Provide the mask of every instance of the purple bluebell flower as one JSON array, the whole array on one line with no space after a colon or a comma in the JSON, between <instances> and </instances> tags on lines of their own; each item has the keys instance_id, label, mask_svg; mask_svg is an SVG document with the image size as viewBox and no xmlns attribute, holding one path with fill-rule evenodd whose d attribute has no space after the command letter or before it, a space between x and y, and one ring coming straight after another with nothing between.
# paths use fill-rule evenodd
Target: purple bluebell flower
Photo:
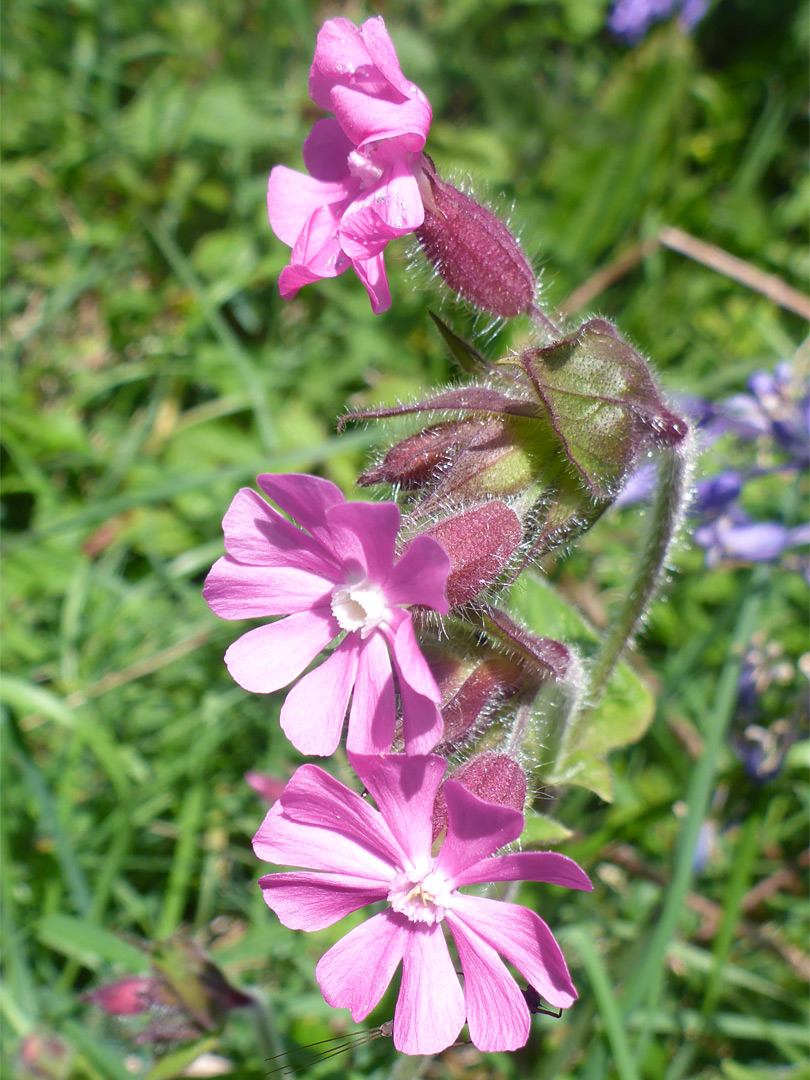
<instances>
[{"instance_id":1,"label":"purple bluebell flower","mask_svg":"<svg viewBox=\"0 0 810 1080\"><path fill-rule=\"evenodd\" d=\"M773 521L761 522L753 520L737 506L731 506L728 512L697 528L694 534L695 541L706 550L706 561L709 566L714 566L725 560L737 560L745 562L775 561L787 550L810 542L810 526L803 525L792 529Z\"/></svg>"},{"instance_id":2,"label":"purple bluebell flower","mask_svg":"<svg viewBox=\"0 0 810 1080\"><path fill-rule=\"evenodd\" d=\"M616 0L607 23L609 29L616 36L632 44L639 42L646 34L654 23L664 20L678 12L680 26L686 31L692 30L705 15L708 7L708 0Z\"/></svg>"}]
</instances>

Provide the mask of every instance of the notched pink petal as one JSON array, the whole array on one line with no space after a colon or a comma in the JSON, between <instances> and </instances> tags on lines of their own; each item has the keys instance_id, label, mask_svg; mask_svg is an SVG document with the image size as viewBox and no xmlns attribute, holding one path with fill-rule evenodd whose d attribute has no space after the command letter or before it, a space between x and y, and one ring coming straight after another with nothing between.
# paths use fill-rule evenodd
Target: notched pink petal
<instances>
[{"instance_id":1,"label":"notched pink petal","mask_svg":"<svg viewBox=\"0 0 810 1080\"><path fill-rule=\"evenodd\" d=\"M349 699L355 680L358 662L358 650L354 635L350 635L338 647L327 660L302 678L288 694L280 712L280 726L291 743L302 755L329 756L335 752L339 743Z\"/></svg>"},{"instance_id":2,"label":"notched pink petal","mask_svg":"<svg viewBox=\"0 0 810 1080\"><path fill-rule=\"evenodd\" d=\"M447 921L456 944L463 971L466 1014L471 1040L479 1050L487 1052L512 1051L526 1044L530 1030L530 1013L520 988L492 947L469 927L448 912Z\"/></svg>"},{"instance_id":3,"label":"notched pink petal","mask_svg":"<svg viewBox=\"0 0 810 1080\"><path fill-rule=\"evenodd\" d=\"M364 754L381 754L391 749L395 725L395 698L392 673L387 647L381 635L373 633L361 647L358 667L351 707L346 745L347 751Z\"/></svg>"},{"instance_id":4,"label":"notched pink petal","mask_svg":"<svg viewBox=\"0 0 810 1080\"><path fill-rule=\"evenodd\" d=\"M268 183L267 198L268 217L274 232L279 239L290 247L295 247L303 230L316 211L332 204L345 202L357 185L349 183L350 179L346 165L346 181L323 181L283 166L275 166L271 172Z\"/></svg>"},{"instance_id":5,"label":"notched pink petal","mask_svg":"<svg viewBox=\"0 0 810 1080\"><path fill-rule=\"evenodd\" d=\"M347 934L322 957L316 968L316 978L326 1001L332 1007L349 1009L355 1023L363 1020L378 1003L388 986L410 942L409 924L406 919L387 911L374 916Z\"/></svg>"},{"instance_id":6,"label":"notched pink petal","mask_svg":"<svg viewBox=\"0 0 810 1080\"><path fill-rule=\"evenodd\" d=\"M343 131L336 119L330 117L317 120L304 142L303 151L304 163L313 178L330 183L337 183L344 187L346 195L350 195L359 188L359 182L352 177L348 167L348 156L355 148Z\"/></svg>"},{"instance_id":7,"label":"notched pink petal","mask_svg":"<svg viewBox=\"0 0 810 1080\"><path fill-rule=\"evenodd\" d=\"M326 522L326 513L331 507L345 502L345 497L335 484L325 479L307 474L284 473L282 474L262 474L257 477L257 481L262 490L286 513L305 528L311 532L324 526Z\"/></svg>"},{"instance_id":8,"label":"notched pink petal","mask_svg":"<svg viewBox=\"0 0 810 1080\"><path fill-rule=\"evenodd\" d=\"M338 878L331 875L297 872L268 874L258 880L266 903L277 915L282 924L288 928L311 932L330 926L348 914L372 903L385 899L385 890L378 887L370 886L367 879L344 876Z\"/></svg>"},{"instance_id":9,"label":"notched pink petal","mask_svg":"<svg viewBox=\"0 0 810 1080\"><path fill-rule=\"evenodd\" d=\"M448 780L443 789L446 800L448 821L447 834L437 862L437 868L455 882L459 874L518 837L522 831L524 823L524 815L510 807L488 802L475 795L456 781Z\"/></svg>"},{"instance_id":10,"label":"notched pink petal","mask_svg":"<svg viewBox=\"0 0 810 1080\"><path fill-rule=\"evenodd\" d=\"M436 1054L455 1042L465 1022L464 998L440 924L429 925L409 923L408 948L404 951L401 987L395 1011L393 1034L395 1047L401 1052L413 1055Z\"/></svg>"},{"instance_id":11,"label":"notched pink petal","mask_svg":"<svg viewBox=\"0 0 810 1080\"><path fill-rule=\"evenodd\" d=\"M238 562L261 566L293 567L318 573L336 580L335 573L338 569L338 564L333 555L325 546L285 519L256 492L244 487L235 496L223 520L223 529L226 553Z\"/></svg>"},{"instance_id":12,"label":"notched pink petal","mask_svg":"<svg viewBox=\"0 0 810 1080\"><path fill-rule=\"evenodd\" d=\"M449 557L443 547L431 537L420 535L411 540L389 574L385 584L386 594L393 604L414 604L428 607L443 615L448 613L449 606L446 596L446 584L452 565Z\"/></svg>"},{"instance_id":13,"label":"notched pink petal","mask_svg":"<svg viewBox=\"0 0 810 1080\"><path fill-rule=\"evenodd\" d=\"M331 108L349 139L359 148L386 139L401 139L406 150L413 153L423 150L432 117L430 107L423 96L403 99L397 94L397 101L386 100L381 96L372 96L363 88L335 85L330 94Z\"/></svg>"},{"instance_id":14,"label":"notched pink petal","mask_svg":"<svg viewBox=\"0 0 810 1080\"><path fill-rule=\"evenodd\" d=\"M281 620L249 631L230 646L225 655L225 662L232 677L244 689L254 693L270 693L286 685L298 676L317 655L339 632L338 624L328 608L293 614Z\"/></svg>"},{"instance_id":15,"label":"notched pink petal","mask_svg":"<svg viewBox=\"0 0 810 1080\"><path fill-rule=\"evenodd\" d=\"M346 565L352 560L358 561L373 582L383 582L389 574L394 560L396 539L400 523L400 510L393 502L370 503L366 502L352 502L335 506L326 513L333 550L342 564Z\"/></svg>"},{"instance_id":16,"label":"notched pink petal","mask_svg":"<svg viewBox=\"0 0 810 1080\"><path fill-rule=\"evenodd\" d=\"M470 884L508 880L530 881L531 880L555 884L583 891L592 891L593 886L588 876L573 859L556 852L519 852L486 858L455 875L456 887Z\"/></svg>"},{"instance_id":17,"label":"notched pink petal","mask_svg":"<svg viewBox=\"0 0 810 1080\"><path fill-rule=\"evenodd\" d=\"M385 312L391 307L391 296L384 264L384 257L382 253L372 258L352 260L352 266L356 274L367 290L373 313L378 314Z\"/></svg>"},{"instance_id":18,"label":"notched pink petal","mask_svg":"<svg viewBox=\"0 0 810 1080\"><path fill-rule=\"evenodd\" d=\"M309 571L293 567L261 566L247 565L225 556L215 563L208 575L203 590L203 596L214 613L225 619L240 619L291 614L322 606L328 602L335 583Z\"/></svg>"},{"instance_id":19,"label":"notched pink petal","mask_svg":"<svg viewBox=\"0 0 810 1080\"><path fill-rule=\"evenodd\" d=\"M541 918L532 911L519 905L480 897L456 893L453 898L453 915L486 941L522 974L529 984L554 1008L568 1008L577 997L564 957L551 931Z\"/></svg>"},{"instance_id":20,"label":"notched pink petal","mask_svg":"<svg viewBox=\"0 0 810 1080\"><path fill-rule=\"evenodd\" d=\"M313 834L330 831L351 838L386 862L389 879L394 875L396 866L401 865L402 851L385 820L369 803L320 768L309 765L300 767L288 785L278 804L285 817L308 827ZM353 874L361 872L348 867Z\"/></svg>"},{"instance_id":21,"label":"notched pink petal","mask_svg":"<svg viewBox=\"0 0 810 1080\"><path fill-rule=\"evenodd\" d=\"M430 851L432 835L432 821L434 800L446 768L446 761L437 755L421 756L409 756L397 754L370 755L350 754L350 763L370 794L383 817L387 822L402 849L414 864L421 864Z\"/></svg>"}]
</instances>

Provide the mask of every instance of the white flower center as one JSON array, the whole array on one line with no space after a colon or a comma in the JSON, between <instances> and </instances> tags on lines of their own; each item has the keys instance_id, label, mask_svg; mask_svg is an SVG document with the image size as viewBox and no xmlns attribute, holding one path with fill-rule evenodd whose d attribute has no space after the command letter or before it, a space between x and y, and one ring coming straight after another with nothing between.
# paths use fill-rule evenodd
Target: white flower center
<instances>
[{"instance_id":1,"label":"white flower center","mask_svg":"<svg viewBox=\"0 0 810 1080\"><path fill-rule=\"evenodd\" d=\"M366 189L376 183L383 175L383 166L376 163L366 154L359 150L354 150L348 156L348 166L350 174L361 181L361 188Z\"/></svg>"},{"instance_id":2,"label":"white flower center","mask_svg":"<svg viewBox=\"0 0 810 1080\"><path fill-rule=\"evenodd\" d=\"M434 924L442 921L451 902L452 892L441 875L431 871L421 877L417 874L401 872L394 878L387 898L393 909L413 922Z\"/></svg>"},{"instance_id":3,"label":"white flower center","mask_svg":"<svg viewBox=\"0 0 810 1080\"><path fill-rule=\"evenodd\" d=\"M346 631L360 631L363 639L385 622L388 606L384 593L380 586L364 579L358 582L349 582L334 589L331 598L332 611L341 628Z\"/></svg>"}]
</instances>

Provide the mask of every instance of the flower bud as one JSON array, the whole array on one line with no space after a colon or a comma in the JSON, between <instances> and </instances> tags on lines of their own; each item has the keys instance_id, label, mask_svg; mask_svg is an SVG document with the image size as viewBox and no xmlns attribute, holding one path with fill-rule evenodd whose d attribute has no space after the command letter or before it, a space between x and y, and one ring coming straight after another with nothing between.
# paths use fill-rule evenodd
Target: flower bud
<instances>
[{"instance_id":1,"label":"flower bud","mask_svg":"<svg viewBox=\"0 0 810 1080\"><path fill-rule=\"evenodd\" d=\"M521 522L513 510L500 500L493 500L463 511L427 530L426 534L439 542L450 557L452 568L446 584L446 594L451 608L471 602L486 588L496 582L520 544L522 536Z\"/></svg>"},{"instance_id":2,"label":"flower bud","mask_svg":"<svg viewBox=\"0 0 810 1080\"><path fill-rule=\"evenodd\" d=\"M18 1070L15 1074L22 1080L65 1080L74 1075L74 1053L68 1044L59 1036L52 1033L33 1030L22 1039L19 1049L17 1062Z\"/></svg>"},{"instance_id":3,"label":"flower bud","mask_svg":"<svg viewBox=\"0 0 810 1080\"><path fill-rule=\"evenodd\" d=\"M442 696L443 737L435 752L445 755L454 752L479 734L482 727L495 708L507 699L521 692L525 685L525 676L519 664L508 657L490 653L474 660L463 660L444 650L423 646L423 650Z\"/></svg>"},{"instance_id":4,"label":"flower bud","mask_svg":"<svg viewBox=\"0 0 810 1080\"><path fill-rule=\"evenodd\" d=\"M567 646L556 640L535 635L521 627L501 609L484 605L480 611L488 635L507 647L514 662L521 667L526 681L536 689L550 677L561 682L572 675L573 669L578 667L578 661Z\"/></svg>"},{"instance_id":5,"label":"flower bud","mask_svg":"<svg viewBox=\"0 0 810 1080\"><path fill-rule=\"evenodd\" d=\"M482 424L475 420L462 420L434 425L395 444L387 453L379 465L368 470L359 477L357 482L359 486L367 486L378 483L396 485L406 490L418 489L434 482L443 468L455 457L462 448L473 443L490 424Z\"/></svg>"},{"instance_id":6,"label":"flower bud","mask_svg":"<svg viewBox=\"0 0 810 1080\"><path fill-rule=\"evenodd\" d=\"M534 273L516 240L501 220L469 196L439 178L431 159L423 154L423 173L419 176L420 189L425 207L424 221L415 233L426 257L451 290L482 311L499 318L510 318L531 311L537 286Z\"/></svg>"},{"instance_id":7,"label":"flower bud","mask_svg":"<svg viewBox=\"0 0 810 1080\"><path fill-rule=\"evenodd\" d=\"M251 788L271 805L277 801L286 786L286 781L270 775L251 770L244 774L244 779Z\"/></svg>"},{"instance_id":8,"label":"flower bud","mask_svg":"<svg viewBox=\"0 0 810 1080\"><path fill-rule=\"evenodd\" d=\"M96 1005L109 1015L118 1016L130 1016L139 1014L149 1009L154 1002L157 989L157 979L145 976L128 976L82 995L82 1000Z\"/></svg>"},{"instance_id":9,"label":"flower bud","mask_svg":"<svg viewBox=\"0 0 810 1080\"><path fill-rule=\"evenodd\" d=\"M527 789L526 775L520 765L512 758L505 754L489 750L475 756L448 775L447 779L461 783L467 790L485 801L510 807L523 813ZM433 836L434 840L447 826L447 809L443 788L439 788L434 805L433 818Z\"/></svg>"}]
</instances>

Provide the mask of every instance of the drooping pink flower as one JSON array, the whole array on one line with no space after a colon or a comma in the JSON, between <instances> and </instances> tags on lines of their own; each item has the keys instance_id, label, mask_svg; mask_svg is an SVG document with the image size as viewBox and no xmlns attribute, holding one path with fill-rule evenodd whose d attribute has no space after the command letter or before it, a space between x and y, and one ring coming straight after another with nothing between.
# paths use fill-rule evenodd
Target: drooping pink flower
<instances>
[{"instance_id":1,"label":"drooping pink flower","mask_svg":"<svg viewBox=\"0 0 810 1080\"><path fill-rule=\"evenodd\" d=\"M213 565L202 593L215 614L227 619L286 615L283 619L250 630L230 646L224 658L233 679L248 692L270 693L294 681L330 642L345 635L326 661L302 678L289 693L281 711L281 725L290 741L302 754L329 755L336 749L351 697L347 749L362 753L379 753L390 749L395 725L395 671L402 712L403 734L407 753L427 753L441 737L440 693L415 637L411 615L404 605L424 605L444 615L448 609L445 587L451 564L440 543L426 536L415 537L397 560L396 543L401 516L395 503L347 502L337 486L320 478L298 474L258 476L259 487L301 527L289 522L252 489L239 490L223 520L226 555Z\"/></svg>"},{"instance_id":2,"label":"drooping pink flower","mask_svg":"<svg viewBox=\"0 0 810 1080\"><path fill-rule=\"evenodd\" d=\"M329 19L319 31L309 82L311 98L335 117L317 120L304 144L303 155L309 176L279 165L270 172L267 201L270 224L278 237L292 248L291 260L278 279L281 296L290 300L304 284L341 274L351 265L367 289L374 313L386 311L391 302L382 251L389 240L415 231L425 219L417 178L422 173L422 153L433 113L423 92L404 77L382 17L374 17L357 27L346 18Z\"/></svg>"},{"instance_id":3,"label":"drooping pink flower","mask_svg":"<svg viewBox=\"0 0 810 1080\"><path fill-rule=\"evenodd\" d=\"M523 906L459 892L462 886L527 878L589 891L590 879L570 858L551 852L492 855L522 832L524 815L510 807L487 803L451 779L446 782L447 834L437 858L431 854L433 803L447 763L440 756L350 755L351 763L378 809L316 766L300 767L254 837L254 851L264 861L306 868L301 872L273 873L259 879L265 900L286 927L311 931L330 926L345 915L372 903L387 902L388 907L348 933L321 958L315 973L328 1004L350 1009L355 1022L364 1019L380 1000L401 962L403 975L392 1028L396 1048L407 1054L435 1054L454 1042L466 1020L473 1043L483 1051L511 1050L523 1045L529 1036L530 1014L524 995L499 956L503 956L551 1006L568 1008L577 996L561 951L546 923L534 912ZM459 983L443 929L445 923L453 937L462 969L464 988Z\"/></svg>"}]
</instances>

